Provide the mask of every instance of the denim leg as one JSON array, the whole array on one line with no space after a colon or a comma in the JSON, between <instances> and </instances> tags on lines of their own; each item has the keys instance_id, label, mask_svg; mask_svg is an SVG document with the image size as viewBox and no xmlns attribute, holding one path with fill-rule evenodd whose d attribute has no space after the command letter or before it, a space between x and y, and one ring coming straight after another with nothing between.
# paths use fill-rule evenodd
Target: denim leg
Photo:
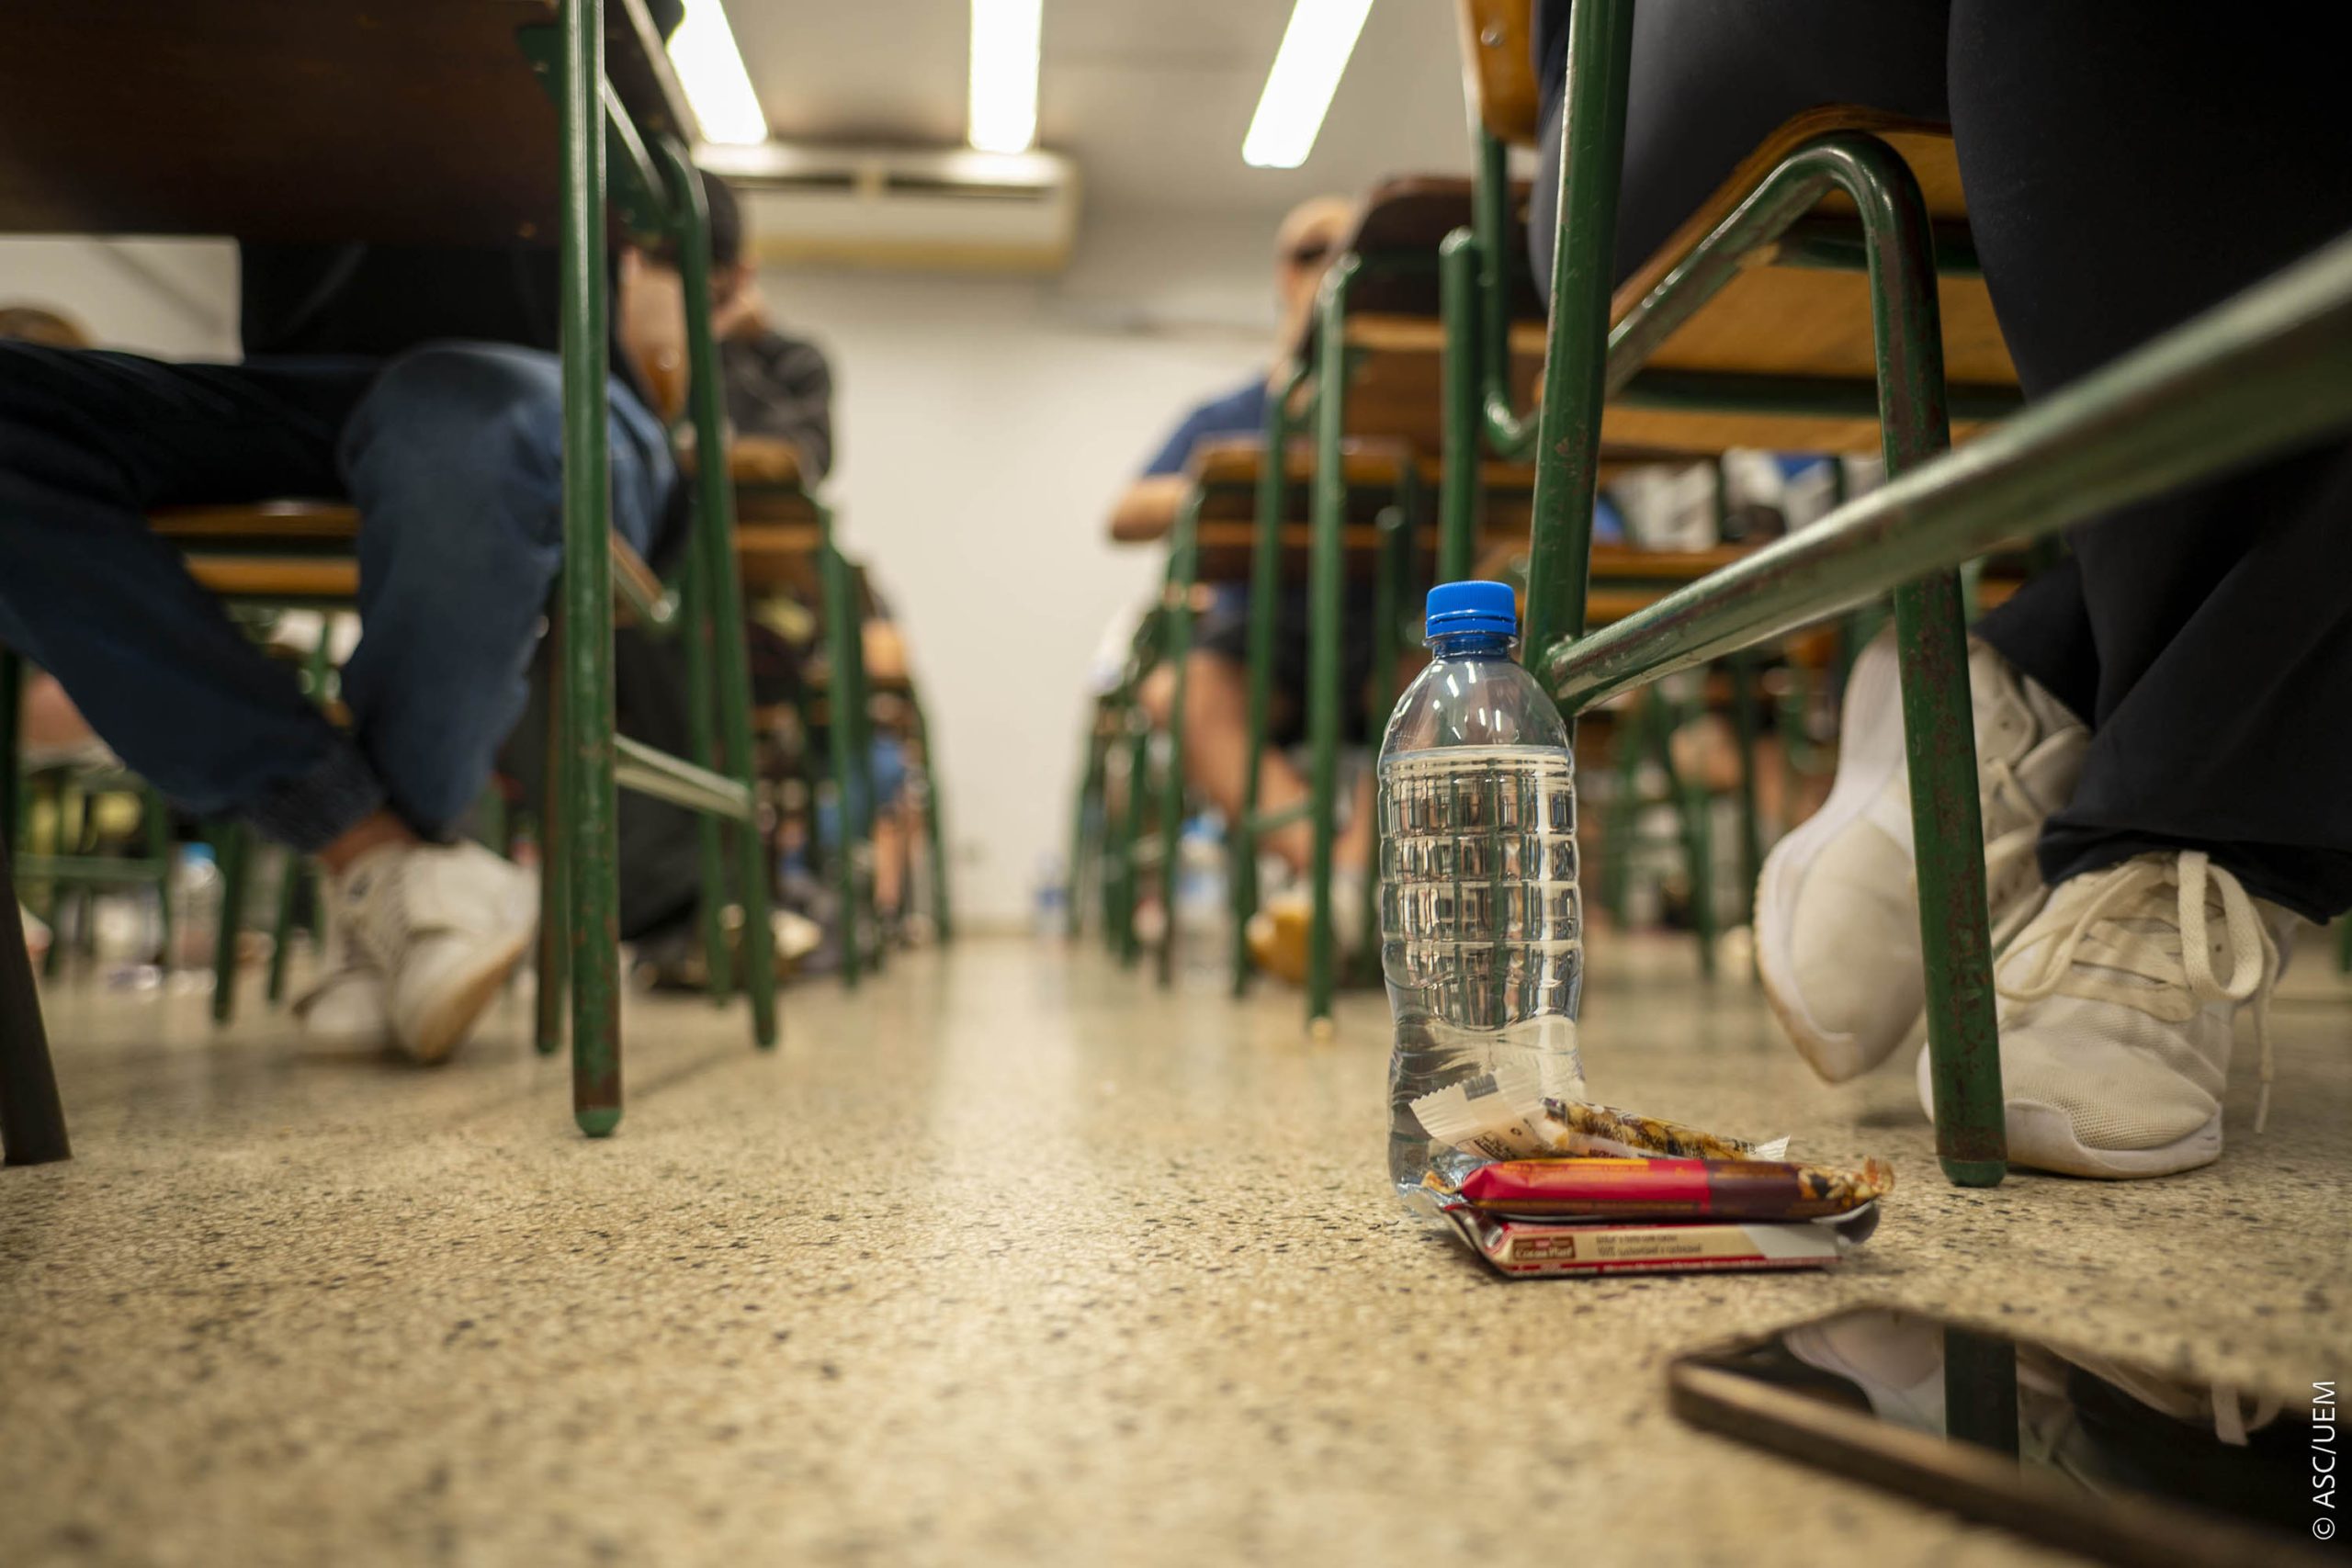
<instances>
[{"instance_id":1,"label":"denim leg","mask_svg":"<svg viewBox=\"0 0 2352 1568\"><path fill-rule=\"evenodd\" d=\"M168 365L124 355L0 343L0 639L56 676L93 726L131 766L192 815L243 818L296 850L314 850L376 808L383 793L360 756L300 693L290 672L258 651L188 573L177 551L146 527L147 509L166 503L228 502L337 491L330 456L341 410L365 383L366 368L339 361L266 367Z\"/></svg>"},{"instance_id":2,"label":"denim leg","mask_svg":"<svg viewBox=\"0 0 2352 1568\"><path fill-rule=\"evenodd\" d=\"M561 558L561 420L560 360L548 353L481 343L424 345L389 363L345 428L338 460L362 519L359 551L362 640L344 671L342 686L362 749L398 811L427 836L446 836L471 807L488 780L496 750L526 705L526 674ZM639 551L647 549L675 479L660 423L617 381L611 390L611 521Z\"/></svg>"}]
</instances>

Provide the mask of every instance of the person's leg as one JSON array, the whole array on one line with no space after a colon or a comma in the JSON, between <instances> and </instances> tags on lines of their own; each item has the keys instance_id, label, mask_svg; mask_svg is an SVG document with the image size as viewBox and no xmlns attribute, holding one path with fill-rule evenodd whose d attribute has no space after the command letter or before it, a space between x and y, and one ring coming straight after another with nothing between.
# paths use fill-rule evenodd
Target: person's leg
<instances>
[{"instance_id":1,"label":"person's leg","mask_svg":"<svg viewBox=\"0 0 2352 1568\"><path fill-rule=\"evenodd\" d=\"M371 816L385 798L372 770L300 692L290 673L257 650L143 519L153 506L339 493L331 451L341 413L365 382L366 367L339 363L266 367L171 366L124 355L0 343L0 638L54 674L93 726L127 762L195 816L239 816L295 850L316 852Z\"/></svg>"},{"instance_id":2,"label":"person's leg","mask_svg":"<svg viewBox=\"0 0 2352 1568\"><path fill-rule=\"evenodd\" d=\"M344 670L343 686L358 740L401 824L402 836L339 863L330 860L325 896L334 922L354 939L340 946L344 962L308 999L305 1017L315 1032L355 1040L388 1028L420 1060L439 1060L462 1041L529 945L536 921L537 879L477 844L414 842L447 839L481 794L498 748L526 705L526 673L561 557L561 391L555 355L507 346L454 343L416 348L385 366L342 429L336 460L361 514L359 554L362 641ZM671 488L670 462L657 423L617 387L612 399L612 508L615 526L639 548L648 546Z\"/></svg>"},{"instance_id":3,"label":"person's leg","mask_svg":"<svg viewBox=\"0 0 2352 1568\"><path fill-rule=\"evenodd\" d=\"M360 744L400 813L428 837L445 836L477 799L499 746L525 707L526 671L561 555L561 403L559 360L550 354L500 345L448 343L413 350L387 366L343 430L339 463L361 513L360 592L364 637L344 671L343 687ZM640 552L648 549L666 508L675 475L658 422L617 382L611 396L612 508L614 525Z\"/></svg>"},{"instance_id":4,"label":"person's leg","mask_svg":"<svg viewBox=\"0 0 2352 1568\"><path fill-rule=\"evenodd\" d=\"M2259 279L2352 225L2352 162L2343 156L2335 67L2326 56L2274 29L2215 28L2162 7L2128 10L2071 0L2016 8L1960 0L1952 17L1951 105L1976 243L2008 344L2029 396L2045 395ZM2352 449L2339 445L2142 505L2071 533L2097 679L2076 694L2096 733L2078 786L2043 835L2042 869L2052 883L2159 847L2204 849L2255 892L2318 919L2352 907L2352 602L2336 589L2352 577ZM2030 668L2039 650L2007 617L1995 616L1982 635Z\"/></svg>"},{"instance_id":5,"label":"person's leg","mask_svg":"<svg viewBox=\"0 0 2352 1568\"><path fill-rule=\"evenodd\" d=\"M2144 1178L2217 1158L2235 1012L2252 1008L2267 1098L2269 1062L2263 1019L2295 911L2321 919L2352 906L2352 606L2340 589L2352 576L2352 446L2339 442L2165 496L2072 531L2084 622L2097 672L2086 687L2093 732L2078 784L2040 835L2050 903L2005 952L1996 973L2010 1154L2018 1162L2082 1175ZM1951 96L1960 160L1986 280L2027 393L2041 396L2087 374L2352 227L2352 170L2342 157L2332 61L2289 32L2211 27L2165 8L2118 9L2066 0L2023 7L1955 0ZM2020 662L2041 650L1998 618L1983 634Z\"/></svg>"}]
</instances>

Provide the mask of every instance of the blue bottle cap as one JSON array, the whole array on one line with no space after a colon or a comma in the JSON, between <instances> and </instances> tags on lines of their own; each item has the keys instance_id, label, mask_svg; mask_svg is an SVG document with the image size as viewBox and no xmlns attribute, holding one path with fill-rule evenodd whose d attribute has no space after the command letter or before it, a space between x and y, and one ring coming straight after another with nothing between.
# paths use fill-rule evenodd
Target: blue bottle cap
<instances>
[{"instance_id":1,"label":"blue bottle cap","mask_svg":"<svg viewBox=\"0 0 2352 1568\"><path fill-rule=\"evenodd\" d=\"M1433 586L1427 595L1425 636L1431 637L1467 632L1497 634L1509 637L1517 635L1516 600L1509 583L1490 581L1464 581Z\"/></svg>"}]
</instances>

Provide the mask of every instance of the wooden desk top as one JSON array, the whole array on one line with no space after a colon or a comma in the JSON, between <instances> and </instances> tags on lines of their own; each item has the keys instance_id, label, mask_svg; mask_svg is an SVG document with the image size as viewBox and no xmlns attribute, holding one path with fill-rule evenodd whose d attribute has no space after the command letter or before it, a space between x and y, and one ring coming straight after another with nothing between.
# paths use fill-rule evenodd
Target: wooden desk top
<instances>
[{"instance_id":1,"label":"wooden desk top","mask_svg":"<svg viewBox=\"0 0 2352 1568\"><path fill-rule=\"evenodd\" d=\"M198 234L285 242L484 244L557 240L558 135L555 107L516 40L518 28L556 19L555 0L73 0L11 8L0 58L0 232ZM692 131L694 122L641 0L605 0L607 79L643 129Z\"/></svg>"}]
</instances>

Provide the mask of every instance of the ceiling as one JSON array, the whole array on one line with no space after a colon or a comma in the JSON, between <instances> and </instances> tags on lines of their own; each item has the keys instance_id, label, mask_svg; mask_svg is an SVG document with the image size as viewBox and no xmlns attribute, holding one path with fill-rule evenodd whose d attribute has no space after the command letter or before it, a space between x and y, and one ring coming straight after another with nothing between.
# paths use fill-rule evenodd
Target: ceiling
<instances>
[{"instance_id":1,"label":"ceiling","mask_svg":"<svg viewBox=\"0 0 2352 1568\"><path fill-rule=\"evenodd\" d=\"M1285 0L1044 0L1039 142L1079 162L1090 206L1272 213L1318 191L1360 191L1385 175L1466 171L1469 164L1453 0L1376 0L1312 155L1297 171L1251 169L1238 151L1290 12ZM728 0L728 14L775 136L791 141L955 146L963 141L969 8L965 0Z\"/></svg>"}]
</instances>

